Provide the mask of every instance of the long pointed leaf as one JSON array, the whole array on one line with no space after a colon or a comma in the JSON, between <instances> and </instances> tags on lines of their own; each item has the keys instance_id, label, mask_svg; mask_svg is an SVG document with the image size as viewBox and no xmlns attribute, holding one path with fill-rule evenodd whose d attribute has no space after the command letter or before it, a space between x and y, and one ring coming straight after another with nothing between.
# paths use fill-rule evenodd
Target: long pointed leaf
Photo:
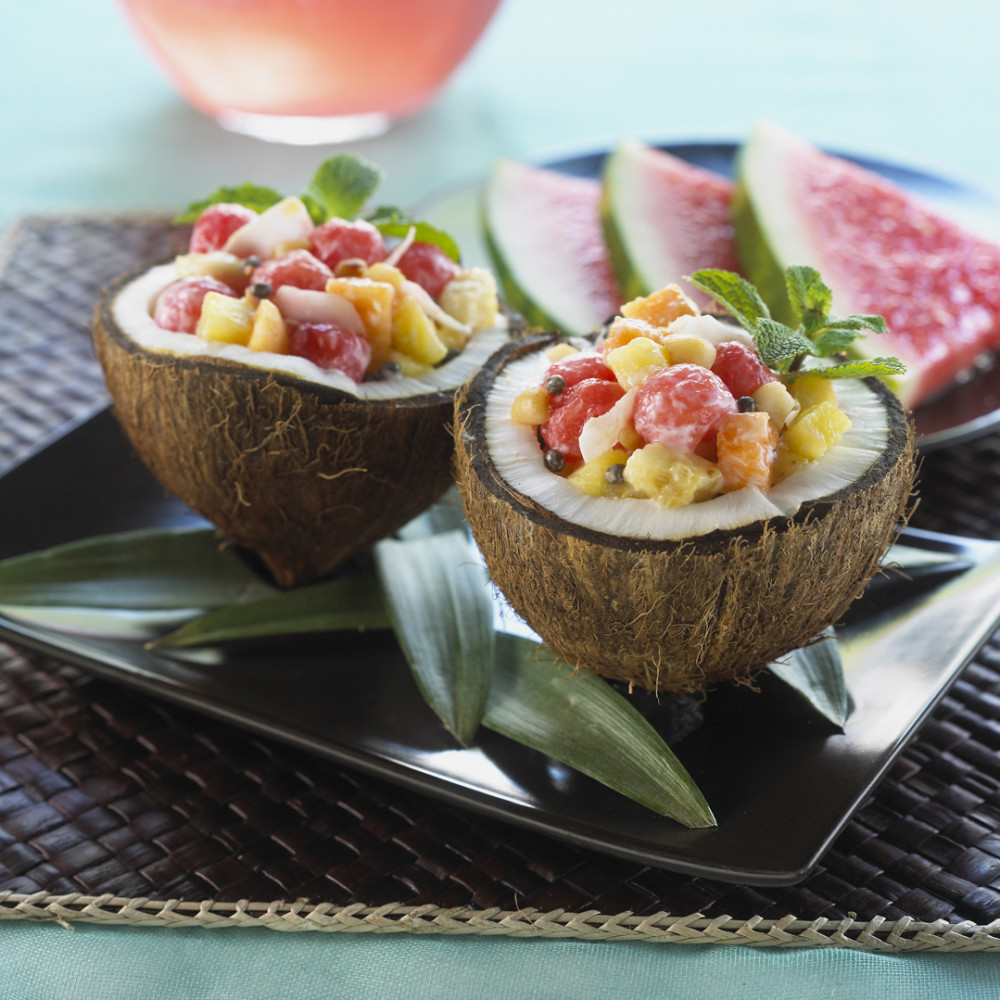
<instances>
[{"instance_id":1,"label":"long pointed leaf","mask_svg":"<svg viewBox=\"0 0 1000 1000\"><path fill-rule=\"evenodd\" d=\"M463 745L470 743L482 719L492 681L496 641L493 625L493 607L484 568L473 558L465 531L453 531L406 541L384 540L375 546L376 565L387 608L396 636L426 701Z\"/></svg>"},{"instance_id":2,"label":"long pointed leaf","mask_svg":"<svg viewBox=\"0 0 1000 1000\"><path fill-rule=\"evenodd\" d=\"M572 668L555 660L548 650L527 639L502 633L498 638L498 653L494 684L483 724L514 740L539 750L642 804L689 827L702 828L717 825L711 809L685 768L644 717L597 675L581 671L573 674Z\"/></svg>"},{"instance_id":3,"label":"long pointed leaf","mask_svg":"<svg viewBox=\"0 0 1000 1000\"><path fill-rule=\"evenodd\" d=\"M340 578L329 582L282 592L267 598L223 608L201 616L147 644L148 648L190 648L237 640L317 632L390 628L390 623L378 583L373 575Z\"/></svg>"},{"instance_id":4,"label":"long pointed leaf","mask_svg":"<svg viewBox=\"0 0 1000 1000\"><path fill-rule=\"evenodd\" d=\"M815 710L842 729L848 719L849 705L841 657L837 641L831 634L827 639L796 650L769 666L770 672L800 693Z\"/></svg>"},{"instance_id":5,"label":"long pointed leaf","mask_svg":"<svg viewBox=\"0 0 1000 1000\"><path fill-rule=\"evenodd\" d=\"M275 590L244 564L233 550L223 546L212 529L154 529L99 536L8 559L0 563L0 606L50 606L115 609L128 611L184 609L210 609L259 597Z\"/></svg>"}]
</instances>

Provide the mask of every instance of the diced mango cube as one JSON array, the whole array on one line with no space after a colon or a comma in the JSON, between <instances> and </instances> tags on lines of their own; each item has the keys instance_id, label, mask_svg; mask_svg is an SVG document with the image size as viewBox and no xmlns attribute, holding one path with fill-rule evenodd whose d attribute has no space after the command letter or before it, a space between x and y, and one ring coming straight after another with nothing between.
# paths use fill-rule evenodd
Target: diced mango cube
<instances>
[{"instance_id":1,"label":"diced mango cube","mask_svg":"<svg viewBox=\"0 0 1000 1000\"><path fill-rule=\"evenodd\" d=\"M200 316L195 329L196 335L204 339L246 346L252 333L255 309L254 303L244 298L236 298L216 292L208 292L204 297Z\"/></svg>"},{"instance_id":2,"label":"diced mango cube","mask_svg":"<svg viewBox=\"0 0 1000 1000\"><path fill-rule=\"evenodd\" d=\"M491 271L480 267L470 267L459 272L444 288L438 300L442 309L454 318L475 330L488 328L496 325L499 308L499 300L496 282Z\"/></svg>"},{"instance_id":3,"label":"diced mango cube","mask_svg":"<svg viewBox=\"0 0 1000 1000\"><path fill-rule=\"evenodd\" d=\"M740 412L727 415L720 424L716 439L717 457L717 466L723 477L723 489L728 492L750 486L765 490L770 486L771 470L775 460L778 433L769 415L763 411L751 412Z\"/></svg>"},{"instance_id":4,"label":"diced mango cube","mask_svg":"<svg viewBox=\"0 0 1000 1000\"><path fill-rule=\"evenodd\" d=\"M538 426L546 421L549 415L549 406L551 397L543 386L532 386L519 393L512 404L511 415L512 422L533 426Z\"/></svg>"},{"instance_id":5,"label":"diced mango cube","mask_svg":"<svg viewBox=\"0 0 1000 1000\"><path fill-rule=\"evenodd\" d=\"M850 418L834 404L824 401L802 411L784 431L783 442L793 457L813 461L823 456L851 426Z\"/></svg>"},{"instance_id":6,"label":"diced mango cube","mask_svg":"<svg viewBox=\"0 0 1000 1000\"><path fill-rule=\"evenodd\" d=\"M282 354L289 353L289 336L287 326L277 307L268 299L264 299L259 302L254 317L252 330L247 346L253 350Z\"/></svg>"},{"instance_id":7,"label":"diced mango cube","mask_svg":"<svg viewBox=\"0 0 1000 1000\"><path fill-rule=\"evenodd\" d=\"M395 288L387 282L375 281L367 277L335 277L327 280L326 291L341 295L355 306L364 325L367 337L372 347L372 357L367 371L376 371L387 358L392 348L392 332L393 304L396 293Z\"/></svg>"},{"instance_id":8,"label":"diced mango cube","mask_svg":"<svg viewBox=\"0 0 1000 1000\"><path fill-rule=\"evenodd\" d=\"M397 300L391 320L391 344L393 351L410 356L421 365L432 366L438 363L447 355L448 349L439 338L435 324L428 317L414 299L406 295L401 295Z\"/></svg>"},{"instance_id":9,"label":"diced mango cube","mask_svg":"<svg viewBox=\"0 0 1000 1000\"><path fill-rule=\"evenodd\" d=\"M605 362L611 369L620 385L627 390L642 385L651 374L670 363L660 344L649 338L642 336L634 338L624 345L605 352Z\"/></svg>"},{"instance_id":10,"label":"diced mango cube","mask_svg":"<svg viewBox=\"0 0 1000 1000\"><path fill-rule=\"evenodd\" d=\"M794 399L798 401L803 411L822 402L828 402L836 406L837 396L833 380L815 376L803 376L795 379L791 384L790 391Z\"/></svg>"},{"instance_id":11,"label":"diced mango cube","mask_svg":"<svg viewBox=\"0 0 1000 1000\"><path fill-rule=\"evenodd\" d=\"M671 284L644 297L635 299L623 305L621 311L622 315L628 318L639 319L658 327L666 327L681 315L699 315L699 309L686 295L678 285Z\"/></svg>"},{"instance_id":12,"label":"diced mango cube","mask_svg":"<svg viewBox=\"0 0 1000 1000\"><path fill-rule=\"evenodd\" d=\"M656 443L651 443L634 452L627 460L624 475L625 481L642 495L654 499L659 505L667 508L678 507L710 498L718 494L722 487L722 475L714 464L691 453L685 452Z\"/></svg>"},{"instance_id":13,"label":"diced mango cube","mask_svg":"<svg viewBox=\"0 0 1000 1000\"><path fill-rule=\"evenodd\" d=\"M593 458L579 467L568 477L569 481L590 496L610 496L614 497L637 496L636 492L623 480L617 483L610 481L607 474L608 470L618 464L624 468L627 456L622 450L611 449Z\"/></svg>"},{"instance_id":14,"label":"diced mango cube","mask_svg":"<svg viewBox=\"0 0 1000 1000\"><path fill-rule=\"evenodd\" d=\"M611 351L624 346L637 337L644 337L659 343L666 336L665 331L641 319L618 316L611 323L604 345L605 354Z\"/></svg>"}]
</instances>

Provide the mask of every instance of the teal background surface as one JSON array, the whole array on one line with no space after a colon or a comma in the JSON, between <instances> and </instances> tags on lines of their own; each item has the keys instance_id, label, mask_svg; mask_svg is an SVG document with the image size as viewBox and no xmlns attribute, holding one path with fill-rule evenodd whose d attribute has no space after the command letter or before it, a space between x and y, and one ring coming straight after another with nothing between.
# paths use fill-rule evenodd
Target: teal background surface
<instances>
[{"instance_id":1,"label":"teal background surface","mask_svg":"<svg viewBox=\"0 0 1000 1000\"><path fill-rule=\"evenodd\" d=\"M758 119L769 118L833 149L869 153L968 177L981 186L1000 187L1000 5L988 0L956 0L930 8L907 0L845 0L807 4L776 0L618 0L607 5L578 0L504 0L494 23L431 109L380 138L352 146L388 170L380 200L405 204L478 178L498 156L534 159L606 147L624 135L660 140L741 139ZM0 1000L156 998L423 998L690 998L981 998L999 995L1000 954L864 954L832 949L777 949L404 934L285 933L261 929L135 928L0 920ZM249 180L298 191L328 148L278 147L224 132L182 102L148 58L112 0L38 0L6 7L0 55L0 229L26 213L174 210L221 184Z\"/></svg>"}]
</instances>

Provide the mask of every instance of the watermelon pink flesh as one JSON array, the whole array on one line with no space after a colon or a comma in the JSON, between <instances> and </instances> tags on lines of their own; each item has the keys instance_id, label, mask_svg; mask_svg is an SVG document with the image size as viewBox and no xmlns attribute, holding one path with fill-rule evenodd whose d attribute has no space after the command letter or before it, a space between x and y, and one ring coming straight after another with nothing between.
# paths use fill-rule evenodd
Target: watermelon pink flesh
<instances>
[{"instance_id":1,"label":"watermelon pink flesh","mask_svg":"<svg viewBox=\"0 0 1000 1000\"><path fill-rule=\"evenodd\" d=\"M684 276L703 268L717 268L737 272L741 270L734 243L731 218L732 182L719 175L655 148L630 141L620 149L632 163L623 169L623 178L632 177L638 188L628 199L641 211L634 214L628 225L632 233L622 232L631 247L632 264L646 293L680 280ZM686 290L703 309L712 301L702 292L685 284Z\"/></svg>"},{"instance_id":2,"label":"watermelon pink flesh","mask_svg":"<svg viewBox=\"0 0 1000 1000\"><path fill-rule=\"evenodd\" d=\"M866 352L899 355L911 368L920 367L908 400L912 406L947 386L983 352L1000 347L1000 247L963 230L888 181L853 164L812 149L790 161L787 189L813 228L814 245L823 248L821 274L834 291L837 310L884 316L891 334L867 339Z\"/></svg>"},{"instance_id":3,"label":"watermelon pink flesh","mask_svg":"<svg viewBox=\"0 0 1000 1000\"><path fill-rule=\"evenodd\" d=\"M623 301L603 237L599 214L601 190L599 181L514 162L504 162L494 176L494 193L498 204L492 214L492 236L505 259L500 262L527 300L567 333L582 334L594 329L618 311Z\"/></svg>"}]
</instances>

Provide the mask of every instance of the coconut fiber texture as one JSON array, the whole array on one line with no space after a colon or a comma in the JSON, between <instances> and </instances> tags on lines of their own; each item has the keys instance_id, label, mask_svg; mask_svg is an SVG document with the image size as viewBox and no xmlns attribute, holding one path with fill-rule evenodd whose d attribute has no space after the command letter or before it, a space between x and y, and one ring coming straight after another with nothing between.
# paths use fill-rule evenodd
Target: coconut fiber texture
<instances>
[{"instance_id":1,"label":"coconut fiber texture","mask_svg":"<svg viewBox=\"0 0 1000 1000\"><path fill-rule=\"evenodd\" d=\"M995 637L965 671L895 765L804 883L781 890L733 885L672 873L582 849L420 796L203 716L144 697L58 661L0 644L0 912L11 915L179 924L196 918L229 926L283 919L282 927L387 928L405 917L419 930L501 933L667 937L672 940L724 939L819 944L855 931L823 931L823 921L862 921L871 944L906 947L920 922L944 921L920 942L973 940L970 929L1000 919L1000 643ZM172 234L165 222L145 219L29 220L11 234L0 273L0 464L4 468L105 398L85 328L101 287L137 260L170 253ZM1000 539L1000 436L993 435L924 459L922 501L911 523L924 528ZM806 922L798 933L787 915Z\"/></svg>"},{"instance_id":2,"label":"coconut fiber texture","mask_svg":"<svg viewBox=\"0 0 1000 1000\"><path fill-rule=\"evenodd\" d=\"M455 426L457 474L469 522L495 582L513 606L563 660L650 691L678 693L697 691L724 681L746 682L773 660L809 642L841 618L873 573L910 505L914 468L911 430L895 398L878 386L890 415L890 445L873 467L848 488L802 507L795 518L770 521L683 542L619 538L569 524L510 487L495 468L486 446L485 395L506 364L552 344L551 337L541 336L506 345L472 381L456 407Z\"/></svg>"},{"instance_id":3,"label":"coconut fiber texture","mask_svg":"<svg viewBox=\"0 0 1000 1000\"><path fill-rule=\"evenodd\" d=\"M399 400L359 402L346 393L223 361L173 357L139 350L121 331L113 317L114 295L129 277L113 284L94 315L94 339L117 417L138 455L169 491L262 559L283 587L318 579L418 514L444 493L451 481L450 394L423 395Z\"/></svg>"}]
</instances>

